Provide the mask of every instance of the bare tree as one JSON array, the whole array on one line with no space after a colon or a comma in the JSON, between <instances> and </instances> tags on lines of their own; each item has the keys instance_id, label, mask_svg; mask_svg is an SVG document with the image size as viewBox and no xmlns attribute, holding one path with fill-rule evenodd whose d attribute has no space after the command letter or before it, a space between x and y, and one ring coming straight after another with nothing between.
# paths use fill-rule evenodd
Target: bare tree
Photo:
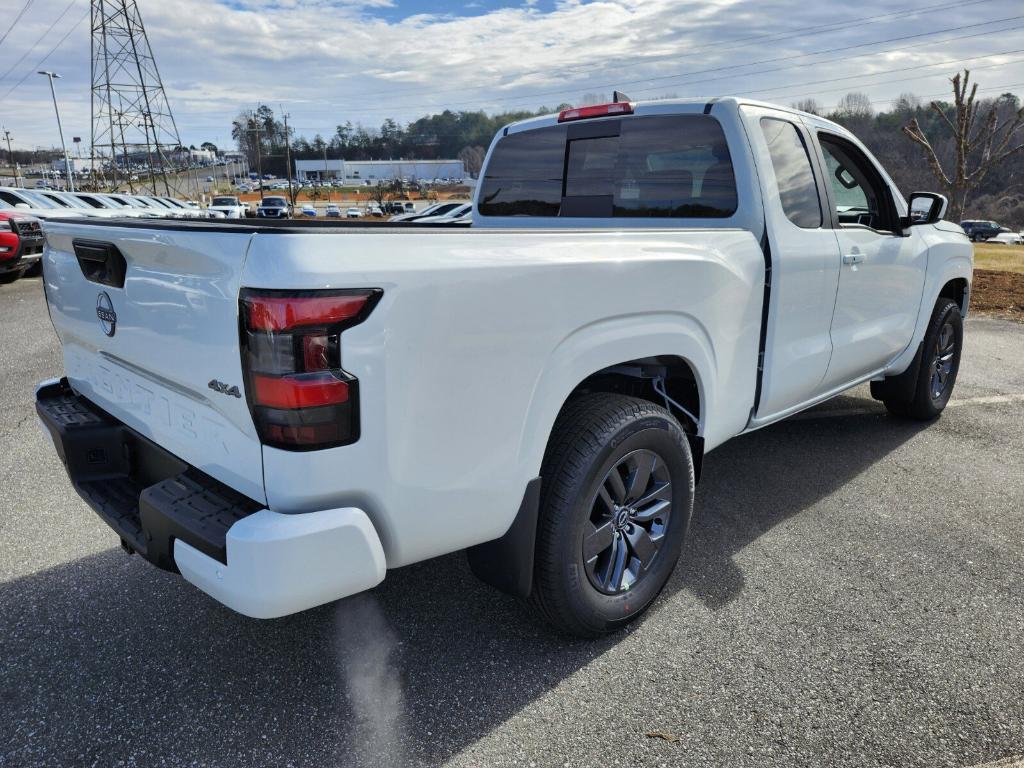
<instances>
[{"instance_id":1,"label":"bare tree","mask_svg":"<svg viewBox=\"0 0 1024 768\"><path fill-rule=\"evenodd\" d=\"M821 115L823 111L822 107L816 99L812 98L804 98L792 104L793 108L805 112L816 115Z\"/></svg>"},{"instance_id":2,"label":"bare tree","mask_svg":"<svg viewBox=\"0 0 1024 768\"><path fill-rule=\"evenodd\" d=\"M911 92L903 92L892 102L892 111L899 113L913 113L922 106L921 99Z\"/></svg>"},{"instance_id":3,"label":"bare tree","mask_svg":"<svg viewBox=\"0 0 1024 768\"><path fill-rule=\"evenodd\" d=\"M467 172L471 177L476 178L481 170L486 151L482 146L467 146L458 152L457 159L461 160Z\"/></svg>"},{"instance_id":4,"label":"bare tree","mask_svg":"<svg viewBox=\"0 0 1024 768\"><path fill-rule=\"evenodd\" d=\"M852 92L842 97L837 106L836 113L841 118L849 119L870 118L873 114L873 108L869 96L861 92Z\"/></svg>"},{"instance_id":5,"label":"bare tree","mask_svg":"<svg viewBox=\"0 0 1024 768\"><path fill-rule=\"evenodd\" d=\"M1000 117L999 102L984 104L976 99L978 83L971 84L969 69L952 77L954 107L951 115L947 105L933 100L929 106L947 125L952 135L955 151L955 168L950 172L944 170L937 154L916 118L902 128L903 133L922 148L935 178L949 198L954 220L961 221L970 193L979 187L991 170L1013 155L1024 150L1024 108L1018 107L1006 120Z\"/></svg>"}]
</instances>

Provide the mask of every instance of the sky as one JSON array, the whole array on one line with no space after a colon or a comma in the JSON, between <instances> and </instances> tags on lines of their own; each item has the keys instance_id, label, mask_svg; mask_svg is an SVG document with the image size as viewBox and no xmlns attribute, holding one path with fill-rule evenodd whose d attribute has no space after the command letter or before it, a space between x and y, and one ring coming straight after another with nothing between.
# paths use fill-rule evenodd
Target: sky
<instances>
[{"instance_id":1,"label":"sky","mask_svg":"<svg viewBox=\"0 0 1024 768\"><path fill-rule=\"evenodd\" d=\"M1024 95L1024 5L1018 0L880 0L795 2L776 0L479 0L467 2L383 0L137 0L183 144L230 146L230 124L239 111L262 103L287 112L297 135L329 135L344 121L376 127L389 116L403 123L444 109L501 111L580 102L588 94L610 94L615 87L637 100L666 97L743 95L784 104L811 96L828 108L849 91L865 92L880 110L905 90L929 99L949 93L948 79L957 68L971 67L985 96L1011 91ZM25 149L59 144L50 89L38 69L58 71L57 93L66 140L79 135L87 147L90 134L90 45L88 0L0 0L0 71L0 126L10 131L13 146Z\"/></svg>"}]
</instances>

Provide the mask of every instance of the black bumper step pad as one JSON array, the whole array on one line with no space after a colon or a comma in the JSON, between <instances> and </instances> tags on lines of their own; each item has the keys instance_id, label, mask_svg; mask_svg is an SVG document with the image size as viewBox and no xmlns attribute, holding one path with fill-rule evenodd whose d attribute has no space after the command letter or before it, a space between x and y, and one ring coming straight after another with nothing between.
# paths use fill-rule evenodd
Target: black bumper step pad
<instances>
[{"instance_id":1,"label":"black bumper step pad","mask_svg":"<svg viewBox=\"0 0 1024 768\"><path fill-rule=\"evenodd\" d=\"M175 457L74 392L66 380L38 390L36 410L52 438L76 491L121 538L124 545L160 568L177 572L173 557L174 540L178 538L218 561L226 564L226 533L232 524L264 507Z\"/></svg>"}]
</instances>

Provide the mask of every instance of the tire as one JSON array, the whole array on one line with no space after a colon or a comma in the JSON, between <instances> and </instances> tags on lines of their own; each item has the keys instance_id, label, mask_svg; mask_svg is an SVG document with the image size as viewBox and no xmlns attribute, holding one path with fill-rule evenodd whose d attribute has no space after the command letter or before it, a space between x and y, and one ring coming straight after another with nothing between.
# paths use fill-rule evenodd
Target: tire
<instances>
[{"instance_id":1,"label":"tire","mask_svg":"<svg viewBox=\"0 0 1024 768\"><path fill-rule=\"evenodd\" d=\"M13 283L23 275L23 271L11 271L0 274L0 285L3 285Z\"/></svg>"},{"instance_id":2,"label":"tire","mask_svg":"<svg viewBox=\"0 0 1024 768\"><path fill-rule=\"evenodd\" d=\"M888 382L872 383L872 394L882 401L891 414L915 420L928 421L937 418L945 408L951 396L958 372L963 340L963 321L957 303L950 299L940 298L934 308L922 345L921 359L914 378L906 387L894 387L893 390L904 389L904 394L898 397L885 387Z\"/></svg>"},{"instance_id":3,"label":"tire","mask_svg":"<svg viewBox=\"0 0 1024 768\"><path fill-rule=\"evenodd\" d=\"M594 637L618 630L645 611L664 587L677 562L692 515L694 492L694 467L688 439L677 421L667 410L647 401L618 394L594 393L570 402L557 419L541 469L542 485L535 557L532 601L546 619L563 632L580 637Z\"/></svg>"}]
</instances>

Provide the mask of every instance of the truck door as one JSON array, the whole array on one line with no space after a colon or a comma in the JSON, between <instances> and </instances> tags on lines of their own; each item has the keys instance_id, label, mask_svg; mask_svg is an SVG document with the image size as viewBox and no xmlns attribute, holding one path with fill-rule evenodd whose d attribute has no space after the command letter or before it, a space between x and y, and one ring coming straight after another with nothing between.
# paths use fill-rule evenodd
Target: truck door
<instances>
[{"instance_id":1,"label":"truck door","mask_svg":"<svg viewBox=\"0 0 1024 768\"><path fill-rule=\"evenodd\" d=\"M828 185L828 192L842 264L830 334L833 350L824 384L826 390L841 386L880 369L906 349L912 338L918 315L927 265L927 251L920 234L912 227L910 236L902 236L894 191L871 158L851 141L826 131L818 131L817 136Z\"/></svg>"},{"instance_id":2,"label":"truck door","mask_svg":"<svg viewBox=\"0 0 1024 768\"><path fill-rule=\"evenodd\" d=\"M763 192L768 248L771 261L763 370L755 419L767 418L808 401L819 393L832 351L830 328L839 275L839 250L822 191L824 181L812 160L812 139L804 126L789 113L746 106L742 110Z\"/></svg>"}]
</instances>

